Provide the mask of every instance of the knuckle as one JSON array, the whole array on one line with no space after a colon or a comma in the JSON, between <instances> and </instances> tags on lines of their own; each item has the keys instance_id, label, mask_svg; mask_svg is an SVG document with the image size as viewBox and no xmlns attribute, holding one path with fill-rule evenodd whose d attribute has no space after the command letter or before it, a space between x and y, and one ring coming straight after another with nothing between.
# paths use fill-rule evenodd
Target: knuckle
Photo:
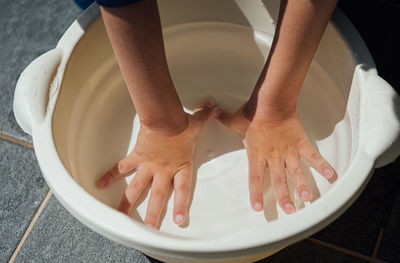
<instances>
[{"instance_id":1,"label":"knuckle","mask_svg":"<svg viewBox=\"0 0 400 263\"><path fill-rule=\"evenodd\" d=\"M190 188L188 183L186 182L182 182L180 183L175 183L174 186L175 191L183 192L187 193L185 192L189 192Z\"/></svg>"},{"instance_id":2,"label":"knuckle","mask_svg":"<svg viewBox=\"0 0 400 263\"><path fill-rule=\"evenodd\" d=\"M163 199L163 198L165 195L165 191L162 189L154 188L156 189L152 189L151 194L152 198L157 199Z\"/></svg>"},{"instance_id":3,"label":"knuckle","mask_svg":"<svg viewBox=\"0 0 400 263\"><path fill-rule=\"evenodd\" d=\"M277 163L282 163L282 159L283 160L281 152L275 148L271 148L273 149L269 150L268 154L268 158L267 159L272 162Z\"/></svg>"},{"instance_id":4,"label":"knuckle","mask_svg":"<svg viewBox=\"0 0 400 263\"><path fill-rule=\"evenodd\" d=\"M274 185L283 185L286 181L284 177L285 176L279 175L275 176L272 179Z\"/></svg>"},{"instance_id":5,"label":"knuckle","mask_svg":"<svg viewBox=\"0 0 400 263\"><path fill-rule=\"evenodd\" d=\"M252 175L250 178L250 182L255 185L257 185L261 183L263 179L263 178L264 177L259 174L254 174L256 175Z\"/></svg>"},{"instance_id":6,"label":"knuckle","mask_svg":"<svg viewBox=\"0 0 400 263\"><path fill-rule=\"evenodd\" d=\"M167 182L171 182L173 179L174 175L176 172L176 167L174 166L168 166L170 167L166 167L163 172L164 172L163 176Z\"/></svg>"},{"instance_id":7,"label":"knuckle","mask_svg":"<svg viewBox=\"0 0 400 263\"><path fill-rule=\"evenodd\" d=\"M320 161L321 158L319 154L315 152L314 151L311 155L311 159L314 161Z\"/></svg>"},{"instance_id":8,"label":"knuckle","mask_svg":"<svg viewBox=\"0 0 400 263\"><path fill-rule=\"evenodd\" d=\"M170 161L166 160L163 160L159 161L158 165L161 167L165 168L163 169L168 169L171 164Z\"/></svg>"},{"instance_id":9,"label":"knuckle","mask_svg":"<svg viewBox=\"0 0 400 263\"><path fill-rule=\"evenodd\" d=\"M308 140L304 139L300 140L297 142L297 148L300 149L307 149L309 145L309 144Z\"/></svg>"},{"instance_id":10,"label":"knuckle","mask_svg":"<svg viewBox=\"0 0 400 263\"><path fill-rule=\"evenodd\" d=\"M272 147L269 149L269 153L273 156L278 156L279 155L279 151L276 147Z\"/></svg>"},{"instance_id":11,"label":"knuckle","mask_svg":"<svg viewBox=\"0 0 400 263\"><path fill-rule=\"evenodd\" d=\"M293 176L299 177L303 175L303 171L301 167L297 166L298 167L294 167L292 171Z\"/></svg>"},{"instance_id":12,"label":"knuckle","mask_svg":"<svg viewBox=\"0 0 400 263\"><path fill-rule=\"evenodd\" d=\"M130 185L127 190L127 192L129 188L129 191L136 192L141 190L143 186L143 184L137 181L133 180L132 181L130 184Z\"/></svg>"}]
</instances>

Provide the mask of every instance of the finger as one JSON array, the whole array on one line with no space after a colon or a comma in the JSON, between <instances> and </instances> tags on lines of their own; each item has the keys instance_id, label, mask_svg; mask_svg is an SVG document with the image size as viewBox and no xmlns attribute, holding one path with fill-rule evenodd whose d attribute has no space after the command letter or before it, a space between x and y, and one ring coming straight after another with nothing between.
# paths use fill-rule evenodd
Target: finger
<instances>
[{"instance_id":1,"label":"finger","mask_svg":"<svg viewBox=\"0 0 400 263\"><path fill-rule=\"evenodd\" d=\"M226 110L220 107L216 106L214 108L212 113L214 117L224 125L230 128L231 128L231 121L233 114Z\"/></svg>"},{"instance_id":2,"label":"finger","mask_svg":"<svg viewBox=\"0 0 400 263\"><path fill-rule=\"evenodd\" d=\"M208 99L204 101L197 106L193 113L193 117L194 117L204 123L208 120L212 113L212 109L213 109L215 105L215 101L212 99Z\"/></svg>"},{"instance_id":3,"label":"finger","mask_svg":"<svg viewBox=\"0 0 400 263\"><path fill-rule=\"evenodd\" d=\"M214 107L213 112L213 116L225 126L232 129L238 133L243 137L244 133L247 128L249 124L248 120L245 118L242 112L244 107L244 105L242 105L235 113L231 113L218 106Z\"/></svg>"},{"instance_id":4,"label":"finger","mask_svg":"<svg viewBox=\"0 0 400 263\"><path fill-rule=\"evenodd\" d=\"M304 159L322 175L328 179L332 177L334 172L330 165L328 163L314 148L308 145L304 147L303 147L300 152L302 158Z\"/></svg>"},{"instance_id":5,"label":"finger","mask_svg":"<svg viewBox=\"0 0 400 263\"><path fill-rule=\"evenodd\" d=\"M190 193L191 182L192 172L192 167L185 167L177 173L174 177L174 204L173 219L176 224L180 225L185 222Z\"/></svg>"},{"instance_id":6,"label":"finger","mask_svg":"<svg viewBox=\"0 0 400 263\"><path fill-rule=\"evenodd\" d=\"M308 186L307 179L302 168L297 154L291 154L285 159L286 166L292 181L296 188L296 190L300 198L303 202L308 202L311 198L311 191L310 191Z\"/></svg>"},{"instance_id":7,"label":"finger","mask_svg":"<svg viewBox=\"0 0 400 263\"><path fill-rule=\"evenodd\" d=\"M263 197L264 181L266 170L266 161L261 158L248 155L249 169L249 181L250 201L252 206L255 211L263 211Z\"/></svg>"},{"instance_id":8,"label":"finger","mask_svg":"<svg viewBox=\"0 0 400 263\"><path fill-rule=\"evenodd\" d=\"M154 176L149 200L145 219L144 222L145 224L154 228L157 228L164 204L168 194L171 180L170 176L164 176L160 175L158 176Z\"/></svg>"},{"instance_id":9,"label":"finger","mask_svg":"<svg viewBox=\"0 0 400 263\"><path fill-rule=\"evenodd\" d=\"M153 175L147 172L138 172L133 178L126 189L123 197L119 205L118 210L124 213L129 215L131 211L132 208L136 202L140 195L148 184L150 183L152 176Z\"/></svg>"},{"instance_id":10,"label":"finger","mask_svg":"<svg viewBox=\"0 0 400 263\"><path fill-rule=\"evenodd\" d=\"M107 186L119 178L127 175L132 173L136 170L137 166L136 160L132 157L128 156L114 165L114 166L100 177L96 184L98 188L103 188Z\"/></svg>"},{"instance_id":11,"label":"finger","mask_svg":"<svg viewBox=\"0 0 400 263\"><path fill-rule=\"evenodd\" d=\"M288 214L290 214L296 211L293 203L290 198L289 191L287 183L287 179L286 172L284 166L283 160L276 160L268 161L268 163L270 170L271 181L275 194L277 200L281 208Z\"/></svg>"}]
</instances>

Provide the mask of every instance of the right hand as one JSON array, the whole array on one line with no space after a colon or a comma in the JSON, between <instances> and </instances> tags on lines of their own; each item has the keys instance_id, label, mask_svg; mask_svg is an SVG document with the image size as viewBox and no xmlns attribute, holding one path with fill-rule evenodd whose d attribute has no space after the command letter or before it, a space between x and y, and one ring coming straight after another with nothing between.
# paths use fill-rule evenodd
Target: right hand
<instances>
[{"instance_id":1,"label":"right hand","mask_svg":"<svg viewBox=\"0 0 400 263\"><path fill-rule=\"evenodd\" d=\"M118 179L129 175L136 171L134 177L126 189L123 197L119 205L118 210L129 215L140 195L147 185L151 183L151 191L144 223L154 228L158 228L162 210L165 204L171 183L174 185L174 204L173 219L176 224L181 225L185 222L191 189L191 181L193 170L193 162L192 158L194 151L196 141L202 128L211 115L215 102L211 100L207 100L200 104L196 109L192 115L187 114L188 122L188 126L184 131L177 135L173 136L161 136L145 130L141 125L136 145L133 150L128 156L117 163L108 171L100 177L96 184L100 188L106 187Z\"/></svg>"},{"instance_id":2,"label":"right hand","mask_svg":"<svg viewBox=\"0 0 400 263\"><path fill-rule=\"evenodd\" d=\"M288 214L294 213L296 209L291 199L288 186L286 170L297 191L297 193L303 202L311 201L311 191L304 173L300 164L300 158L304 159L322 175L328 180L333 176L334 171L327 161L311 146L298 115L297 110L284 118L277 118L280 112L273 112L260 116L256 114L252 120L247 119L244 109L246 105L242 105L235 113L230 113L218 107L214 107L214 117L226 126L234 130L241 136L247 153L249 165L249 181L250 201L252 206L255 211L262 211L264 207L263 198L264 179L267 167L269 169L271 181L277 201L284 212Z\"/></svg>"}]
</instances>

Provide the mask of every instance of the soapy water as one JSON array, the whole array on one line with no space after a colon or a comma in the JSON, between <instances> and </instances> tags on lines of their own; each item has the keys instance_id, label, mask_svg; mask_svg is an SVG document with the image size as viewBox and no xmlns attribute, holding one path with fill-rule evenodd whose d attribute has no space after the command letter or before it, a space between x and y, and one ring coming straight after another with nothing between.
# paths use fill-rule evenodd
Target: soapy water
<instances>
[{"instance_id":1,"label":"soapy water","mask_svg":"<svg viewBox=\"0 0 400 263\"><path fill-rule=\"evenodd\" d=\"M206 97L213 97L219 105L233 111L237 109L250 95L269 52L272 36L246 27L231 24L205 22L173 26L164 30L165 46L170 71L177 91L186 110L190 111ZM204 237L217 236L244 227L243 222L250 226L262 224L283 218L287 216L276 203L267 170L266 174L264 200L265 208L263 213L254 212L250 205L248 187L247 157L240 137L231 130L224 127L214 119L209 119L199 137L194 157L194 176L188 225L184 228L178 227L172 221L173 198L168 199L160 231L184 237ZM113 207L117 207L126 186L131 181L133 174L103 190L95 188L94 182L100 174L126 155L133 149L139 128L139 119L135 113L128 93L113 57L101 64L97 73L91 76L76 101L71 119L69 135L69 163L71 173L77 182L96 198ZM299 99L299 113L306 131L314 145L335 169L339 176L344 172L348 164L350 150L341 148L351 146L351 134L348 120L345 113L346 104L329 75L314 61L311 66ZM308 206L334 186L312 169L304 165L304 169L313 193L313 199L308 203L302 203L293 187L289 185L292 199L298 209ZM146 213L148 193L146 191L131 216L136 220L142 221Z\"/></svg>"}]
</instances>

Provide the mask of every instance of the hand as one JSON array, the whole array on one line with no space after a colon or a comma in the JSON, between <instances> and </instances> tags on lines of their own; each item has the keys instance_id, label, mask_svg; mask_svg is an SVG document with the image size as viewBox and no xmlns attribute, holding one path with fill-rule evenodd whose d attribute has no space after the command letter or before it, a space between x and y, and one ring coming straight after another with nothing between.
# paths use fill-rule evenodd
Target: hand
<instances>
[{"instance_id":1,"label":"hand","mask_svg":"<svg viewBox=\"0 0 400 263\"><path fill-rule=\"evenodd\" d=\"M201 130L204 124L210 116L215 103L214 101L208 100L198 106L192 115L187 114L188 122L188 127L181 133L171 137L157 135L151 132L147 131L141 126L138 136L136 145L131 153L125 158L117 163L98 180L97 185L99 188L103 188L120 178L131 174L136 171L134 177L126 189L122 200L119 205L118 210L126 214L130 214L130 212L143 190L152 182L151 187L151 192L144 223L154 228L158 227L161 214L164 205L172 182L174 186L174 204L173 219L176 224L180 225L185 222L190 193L193 164L192 159L196 141Z\"/></svg>"},{"instance_id":2,"label":"hand","mask_svg":"<svg viewBox=\"0 0 400 263\"><path fill-rule=\"evenodd\" d=\"M270 171L271 180L275 195L281 208L288 214L292 213L296 211L295 207L290 197L287 182L286 167L290 178L295 186L300 199L304 202L311 200L311 192L307 183L306 177L300 165L300 158L304 159L322 175L327 178L333 177L333 170L330 166L310 144L300 121L296 110L288 117L284 119L267 120L266 118L260 118L256 116L250 121L245 117L244 110L245 104L236 113L231 114L216 106L213 111L213 115L226 126L230 127L238 133L242 138L247 153L249 165L249 182L250 198L251 204L254 210L259 211L263 210L263 196L264 178L267 166Z\"/></svg>"}]
</instances>

